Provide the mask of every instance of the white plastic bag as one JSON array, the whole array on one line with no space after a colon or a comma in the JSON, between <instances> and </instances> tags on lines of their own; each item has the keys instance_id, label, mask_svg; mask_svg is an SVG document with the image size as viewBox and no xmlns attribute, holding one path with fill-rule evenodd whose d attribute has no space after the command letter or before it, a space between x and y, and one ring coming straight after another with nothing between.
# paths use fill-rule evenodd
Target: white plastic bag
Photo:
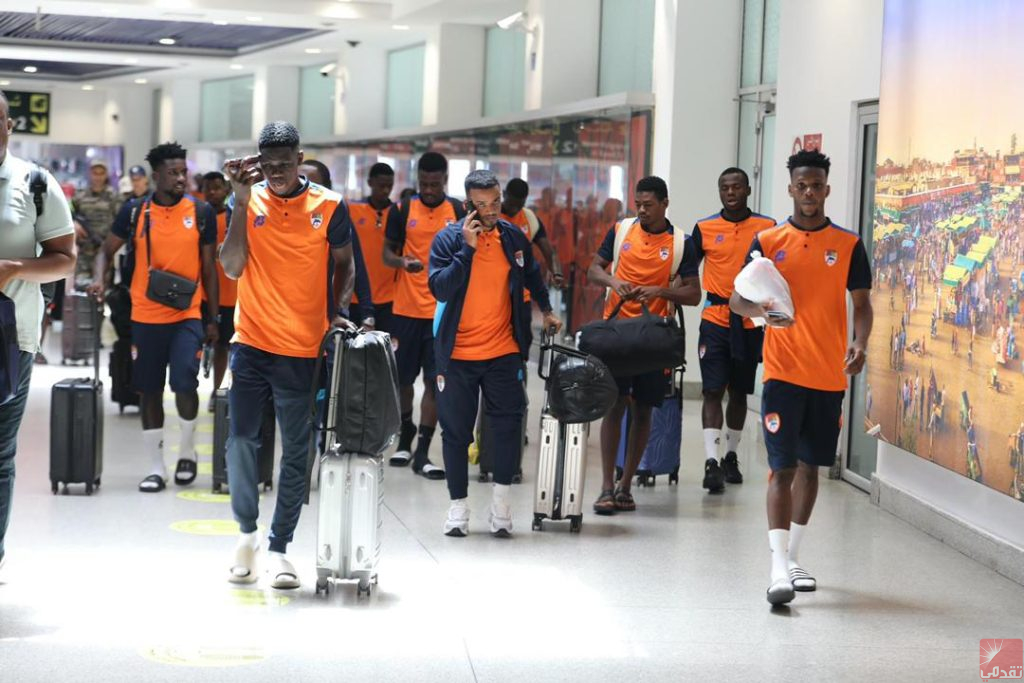
<instances>
[{"instance_id":1,"label":"white plastic bag","mask_svg":"<svg viewBox=\"0 0 1024 683\"><path fill-rule=\"evenodd\" d=\"M772 310L780 312L791 318L795 318L795 311L789 286L772 261L755 251L752 255L752 259L735 278L734 285L735 291L746 300L760 304L769 300L773 302ZM751 318L756 325L763 326L766 321L762 318Z\"/></svg>"}]
</instances>

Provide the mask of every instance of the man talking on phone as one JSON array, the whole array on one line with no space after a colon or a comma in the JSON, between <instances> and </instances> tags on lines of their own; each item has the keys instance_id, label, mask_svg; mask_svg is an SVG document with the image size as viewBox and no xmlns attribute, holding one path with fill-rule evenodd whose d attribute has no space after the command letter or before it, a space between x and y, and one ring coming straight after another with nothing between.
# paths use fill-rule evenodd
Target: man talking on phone
<instances>
[{"instance_id":1,"label":"man talking on phone","mask_svg":"<svg viewBox=\"0 0 1024 683\"><path fill-rule=\"evenodd\" d=\"M300 177L299 168L303 159L298 131L290 122L272 122L263 127L258 140L259 156L227 161L225 168L235 194L235 205L220 256L226 276L239 280L234 346L230 362L233 380L229 395L230 427L226 453L232 508L241 530L229 579L233 583L256 582L257 522L259 507L257 454L260 447L259 434L267 401L273 401L282 436L282 455L276 505L269 540L269 573L272 588L291 589L300 587L297 571L284 556L298 522L306 491L306 456L310 436L309 401L321 339L330 326L326 315L328 276L325 266L329 251L334 260L334 295L339 309L347 308L352 296L354 274L349 213L340 195ZM349 321L336 315L333 323L349 327Z\"/></svg>"},{"instance_id":2,"label":"man talking on phone","mask_svg":"<svg viewBox=\"0 0 1024 683\"><path fill-rule=\"evenodd\" d=\"M842 424L843 399L848 377L862 371L873 318L870 297L872 278L867 253L860 237L833 224L825 214L830 160L818 151L802 151L788 158L790 181L788 191L794 203L792 216L784 223L758 233L749 249L771 259L790 287L795 317L791 319L773 311L773 302L749 302L734 291L729 302L732 311L741 316L766 318L768 326L764 344L764 385L762 393L763 430L771 472L767 501L772 570L767 599L773 606L793 601L796 591L815 591L817 582L798 562L798 552L817 497L819 468L833 465ZM853 302L854 339L850 343L847 328L847 291Z\"/></svg>"},{"instance_id":3,"label":"man talking on phone","mask_svg":"<svg viewBox=\"0 0 1024 683\"><path fill-rule=\"evenodd\" d=\"M434 239L430 254L429 287L438 302L434 321L437 376L437 406L442 429L443 454L451 503L444 529L445 535L461 537L468 533L469 510L467 506L468 457L481 391L495 458L493 497L489 518L489 532L498 537L509 537L513 527L508 496L518 460L525 400L523 387L524 363L529 344L529 303L524 301L523 290L528 289L544 315L544 328L558 330L563 325L551 310L548 293L533 255L530 240L519 228L501 219L501 192L498 178L489 170L475 170L465 180L468 214L463 220L442 230Z\"/></svg>"}]
</instances>

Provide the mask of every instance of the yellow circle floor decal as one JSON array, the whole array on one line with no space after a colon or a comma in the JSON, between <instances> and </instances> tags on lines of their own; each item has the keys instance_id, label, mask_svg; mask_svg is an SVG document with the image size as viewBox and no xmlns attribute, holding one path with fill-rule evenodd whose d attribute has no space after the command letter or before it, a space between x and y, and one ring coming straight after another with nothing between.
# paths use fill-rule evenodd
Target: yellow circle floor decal
<instances>
[{"instance_id":1,"label":"yellow circle floor decal","mask_svg":"<svg viewBox=\"0 0 1024 683\"><path fill-rule=\"evenodd\" d=\"M212 433L214 429L213 422L200 422L196 427L196 431L200 433Z\"/></svg>"},{"instance_id":2,"label":"yellow circle floor decal","mask_svg":"<svg viewBox=\"0 0 1024 683\"><path fill-rule=\"evenodd\" d=\"M194 502L211 503L230 503L230 496L225 493L220 494L202 490L186 490L177 493L177 498Z\"/></svg>"},{"instance_id":3,"label":"yellow circle floor decal","mask_svg":"<svg viewBox=\"0 0 1024 683\"><path fill-rule=\"evenodd\" d=\"M211 443L200 443L195 445L195 450L198 455L203 456L212 456L213 451L213 447ZM170 445L170 451L176 453L181 449L179 444Z\"/></svg>"},{"instance_id":4,"label":"yellow circle floor decal","mask_svg":"<svg viewBox=\"0 0 1024 683\"><path fill-rule=\"evenodd\" d=\"M182 533L186 533L195 535L214 536L229 536L238 535L240 531L238 524L234 520L216 519L208 519L206 520L186 520L175 522L170 525L171 529Z\"/></svg>"},{"instance_id":5,"label":"yellow circle floor decal","mask_svg":"<svg viewBox=\"0 0 1024 683\"><path fill-rule=\"evenodd\" d=\"M224 667L254 664L267 658L262 648L251 646L179 645L177 646L159 646L142 648L139 653L147 659L159 663L183 666L204 667Z\"/></svg>"},{"instance_id":6,"label":"yellow circle floor decal","mask_svg":"<svg viewBox=\"0 0 1024 683\"><path fill-rule=\"evenodd\" d=\"M212 476L213 472L213 468L212 463L208 462L199 462L197 466L197 474L201 475Z\"/></svg>"},{"instance_id":7,"label":"yellow circle floor decal","mask_svg":"<svg viewBox=\"0 0 1024 683\"><path fill-rule=\"evenodd\" d=\"M291 602L291 598L282 595L268 594L260 590L246 589L233 589L231 592L232 596L232 600L236 605L243 606L262 606L272 605L283 606Z\"/></svg>"}]
</instances>

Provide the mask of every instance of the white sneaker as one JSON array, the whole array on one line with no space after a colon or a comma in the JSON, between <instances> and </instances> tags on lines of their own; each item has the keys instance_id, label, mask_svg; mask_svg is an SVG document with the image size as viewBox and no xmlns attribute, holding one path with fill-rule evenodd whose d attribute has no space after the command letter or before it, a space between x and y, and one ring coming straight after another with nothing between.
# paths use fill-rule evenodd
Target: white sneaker
<instances>
[{"instance_id":1,"label":"white sneaker","mask_svg":"<svg viewBox=\"0 0 1024 683\"><path fill-rule=\"evenodd\" d=\"M450 506L444 528L444 534L451 537L464 537L468 535L468 524L470 516L470 512L468 506L463 502L453 502Z\"/></svg>"},{"instance_id":2,"label":"white sneaker","mask_svg":"<svg viewBox=\"0 0 1024 683\"><path fill-rule=\"evenodd\" d=\"M493 536L500 538L510 538L513 526L511 507L494 502L491 506L489 518L490 532Z\"/></svg>"}]
</instances>

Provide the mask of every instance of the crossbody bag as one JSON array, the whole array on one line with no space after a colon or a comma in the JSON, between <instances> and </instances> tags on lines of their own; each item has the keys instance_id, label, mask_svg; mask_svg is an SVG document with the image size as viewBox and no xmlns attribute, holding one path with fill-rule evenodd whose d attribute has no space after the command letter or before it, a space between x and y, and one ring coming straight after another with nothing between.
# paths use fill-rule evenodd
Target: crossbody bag
<instances>
[{"instance_id":1,"label":"crossbody bag","mask_svg":"<svg viewBox=\"0 0 1024 683\"><path fill-rule=\"evenodd\" d=\"M146 242L149 279L146 294L147 298L162 305L178 310L188 310L192 305L193 299L198 288L199 278L192 280L169 271L152 268L150 202L146 202L144 232ZM196 220L196 229L199 230L197 211Z\"/></svg>"}]
</instances>

